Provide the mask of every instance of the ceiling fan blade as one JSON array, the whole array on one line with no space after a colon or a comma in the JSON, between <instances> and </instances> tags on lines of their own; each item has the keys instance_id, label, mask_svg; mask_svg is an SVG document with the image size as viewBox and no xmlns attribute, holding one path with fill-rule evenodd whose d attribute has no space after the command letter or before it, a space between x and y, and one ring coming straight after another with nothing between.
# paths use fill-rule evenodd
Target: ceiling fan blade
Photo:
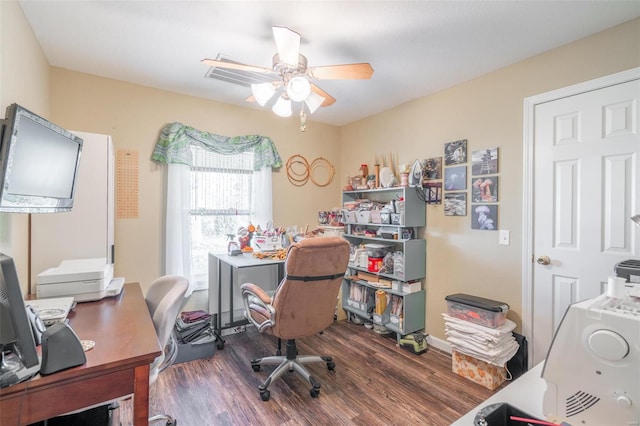
<instances>
[{"instance_id":1,"label":"ceiling fan blade","mask_svg":"<svg viewBox=\"0 0 640 426\"><path fill-rule=\"evenodd\" d=\"M278 54L281 61L290 66L297 68L299 60L300 34L297 33L285 27L274 27L272 28Z\"/></svg>"},{"instance_id":2,"label":"ceiling fan blade","mask_svg":"<svg viewBox=\"0 0 640 426\"><path fill-rule=\"evenodd\" d=\"M326 107L331 105L337 101L333 97L323 90L314 84L311 84L311 88L313 92L323 97L324 99L323 103L321 105L322 107Z\"/></svg>"},{"instance_id":3,"label":"ceiling fan blade","mask_svg":"<svg viewBox=\"0 0 640 426\"><path fill-rule=\"evenodd\" d=\"M202 59L201 62L212 67L217 67L236 70L249 72L253 72L265 74L273 74L275 79L279 76L272 70L268 68L247 65L239 63L222 61L211 59Z\"/></svg>"},{"instance_id":4,"label":"ceiling fan blade","mask_svg":"<svg viewBox=\"0 0 640 426\"><path fill-rule=\"evenodd\" d=\"M319 80L324 79L370 79L373 73L373 69L369 63L357 63L353 64L336 65L313 67L309 68L307 72L311 77Z\"/></svg>"}]
</instances>

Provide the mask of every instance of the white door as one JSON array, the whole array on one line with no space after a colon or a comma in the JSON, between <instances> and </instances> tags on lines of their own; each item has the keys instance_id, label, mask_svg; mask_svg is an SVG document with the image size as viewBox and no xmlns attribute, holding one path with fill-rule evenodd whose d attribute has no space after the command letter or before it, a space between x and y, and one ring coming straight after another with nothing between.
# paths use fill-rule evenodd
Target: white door
<instances>
[{"instance_id":1,"label":"white door","mask_svg":"<svg viewBox=\"0 0 640 426\"><path fill-rule=\"evenodd\" d=\"M569 304L599 295L605 291L608 277L614 275L614 266L619 261L640 257L640 230L629 218L640 211L640 176L638 160L640 152L640 139L638 133L640 90L640 79L624 83L536 105L534 114L533 260L532 323L532 366L544 360L555 331Z\"/></svg>"}]
</instances>

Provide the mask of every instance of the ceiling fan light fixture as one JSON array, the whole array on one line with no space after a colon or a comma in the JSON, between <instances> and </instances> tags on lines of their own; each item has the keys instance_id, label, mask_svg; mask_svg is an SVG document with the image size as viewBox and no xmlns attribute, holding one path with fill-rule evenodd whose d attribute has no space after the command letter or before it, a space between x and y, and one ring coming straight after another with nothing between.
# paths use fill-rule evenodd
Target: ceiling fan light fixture
<instances>
[{"instance_id":1,"label":"ceiling fan light fixture","mask_svg":"<svg viewBox=\"0 0 640 426\"><path fill-rule=\"evenodd\" d=\"M309 110L310 114L313 114L322 104L325 100L325 98L319 95L314 92L310 92L310 93L305 100L305 104L306 104Z\"/></svg>"},{"instance_id":2,"label":"ceiling fan light fixture","mask_svg":"<svg viewBox=\"0 0 640 426\"><path fill-rule=\"evenodd\" d=\"M265 82L267 83L251 84L251 90L254 97L257 103L261 106L265 106L268 101L272 98L275 93L275 88L273 84L269 82Z\"/></svg>"},{"instance_id":3,"label":"ceiling fan light fixture","mask_svg":"<svg viewBox=\"0 0 640 426\"><path fill-rule=\"evenodd\" d=\"M280 96L272 107L272 111L277 115L284 118L292 116L291 99L285 99L284 97Z\"/></svg>"},{"instance_id":4,"label":"ceiling fan light fixture","mask_svg":"<svg viewBox=\"0 0 640 426\"><path fill-rule=\"evenodd\" d=\"M292 101L298 102L302 102L308 97L311 92L311 87L309 81L305 77L301 76L296 76L289 81L287 85L287 93L289 97Z\"/></svg>"}]
</instances>

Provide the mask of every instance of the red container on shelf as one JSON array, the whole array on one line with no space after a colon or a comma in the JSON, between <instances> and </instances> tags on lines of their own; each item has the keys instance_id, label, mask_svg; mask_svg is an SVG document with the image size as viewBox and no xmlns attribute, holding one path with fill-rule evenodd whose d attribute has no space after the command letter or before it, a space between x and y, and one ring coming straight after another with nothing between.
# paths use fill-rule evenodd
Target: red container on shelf
<instances>
[{"instance_id":1,"label":"red container on shelf","mask_svg":"<svg viewBox=\"0 0 640 426\"><path fill-rule=\"evenodd\" d=\"M369 255L368 260L368 266L367 268L369 272L379 272L382 266L383 262L383 258L381 257L370 257Z\"/></svg>"}]
</instances>

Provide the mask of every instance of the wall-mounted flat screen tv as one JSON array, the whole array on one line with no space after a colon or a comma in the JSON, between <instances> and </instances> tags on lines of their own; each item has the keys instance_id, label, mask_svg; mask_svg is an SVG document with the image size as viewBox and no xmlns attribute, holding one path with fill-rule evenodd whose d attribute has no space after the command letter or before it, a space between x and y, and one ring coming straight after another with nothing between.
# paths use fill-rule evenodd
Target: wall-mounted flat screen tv
<instances>
[{"instance_id":1,"label":"wall-mounted flat screen tv","mask_svg":"<svg viewBox=\"0 0 640 426\"><path fill-rule=\"evenodd\" d=\"M2 126L2 134L0 140L0 212L31 213L48 213L70 211L73 206L83 140L72 133L16 104L12 104L7 108L5 119L1 120Z\"/></svg>"}]
</instances>

